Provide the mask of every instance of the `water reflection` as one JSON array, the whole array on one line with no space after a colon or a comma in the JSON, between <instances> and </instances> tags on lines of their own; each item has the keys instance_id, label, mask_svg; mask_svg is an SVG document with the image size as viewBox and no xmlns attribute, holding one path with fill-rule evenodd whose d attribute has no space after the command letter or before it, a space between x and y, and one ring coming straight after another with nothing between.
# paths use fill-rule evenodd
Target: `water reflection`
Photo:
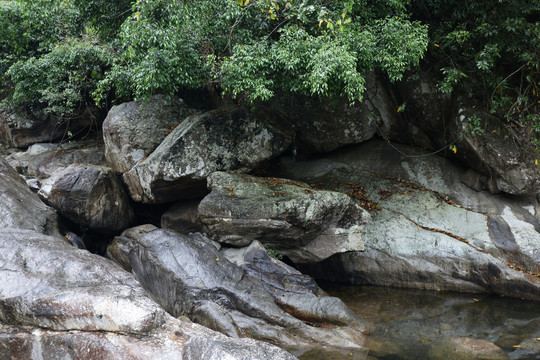
<instances>
[{"instance_id":1,"label":"water reflection","mask_svg":"<svg viewBox=\"0 0 540 360\"><path fill-rule=\"evenodd\" d=\"M323 349L302 355L300 359L416 359L477 359L506 358L514 360L540 359L540 303L487 295L421 291L364 286L345 286L326 289L330 295L339 297L370 325L371 332L367 342L369 352L355 354L343 352L325 353ZM455 344L464 344L479 351L475 357L471 357ZM497 348L493 344L505 350L478 357L483 345L489 351Z\"/></svg>"}]
</instances>

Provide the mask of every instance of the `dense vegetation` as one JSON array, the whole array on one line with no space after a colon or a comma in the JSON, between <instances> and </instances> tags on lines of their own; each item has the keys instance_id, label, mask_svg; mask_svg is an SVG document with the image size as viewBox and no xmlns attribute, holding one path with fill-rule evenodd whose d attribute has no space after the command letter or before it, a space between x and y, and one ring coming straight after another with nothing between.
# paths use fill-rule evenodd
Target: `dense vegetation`
<instances>
[{"instance_id":1,"label":"dense vegetation","mask_svg":"<svg viewBox=\"0 0 540 360\"><path fill-rule=\"evenodd\" d=\"M339 1L317 0L220 0L208 1L162 0L115 1L99 0L0 0L0 71L4 74L0 80L0 98L4 108L55 116L61 119L76 116L89 107L107 108L116 102L147 97L154 93L174 94L183 89L210 86L241 101L252 103L269 100L278 92L325 97L345 97L352 103L362 100L366 75L374 69L394 82L418 70L421 61L435 68L439 77L439 92L459 92L509 121L532 124L534 130L540 134L539 96L540 66L540 2L536 0L478 0L456 1L428 0L353 0Z\"/></svg>"}]
</instances>

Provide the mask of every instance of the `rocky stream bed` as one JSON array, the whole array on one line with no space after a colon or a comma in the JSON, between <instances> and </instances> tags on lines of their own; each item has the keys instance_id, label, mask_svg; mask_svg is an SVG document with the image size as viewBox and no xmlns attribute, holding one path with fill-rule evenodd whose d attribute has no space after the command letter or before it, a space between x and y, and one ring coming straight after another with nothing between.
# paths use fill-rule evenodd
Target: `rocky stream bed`
<instances>
[{"instance_id":1,"label":"rocky stream bed","mask_svg":"<svg viewBox=\"0 0 540 360\"><path fill-rule=\"evenodd\" d=\"M143 106L137 102L112 107L99 132L68 141L51 141L41 123L32 134L33 122L13 122L13 116L0 116L3 154L0 164L0 358L17 359L283 359L416 359L537 359L540 347L537 312L540 298L540 225L537 170L515 159L512 150L495 157L485 138L465 139L472 150L459 162L422 148L385 141L399 128L383 95L371 96L361 107L336 114L320 103L301 113L291 105L291 120L269 110L261 114L230 105L215 109L192 108L181 100L156 96ZM319 287L320 281L355 285L354 290ZM374 290L361 284L432 291ZM468 295L448 295L447 291L462 292ZM482 167L472 166L482 157Z\"/></svg>"}]
</instances>

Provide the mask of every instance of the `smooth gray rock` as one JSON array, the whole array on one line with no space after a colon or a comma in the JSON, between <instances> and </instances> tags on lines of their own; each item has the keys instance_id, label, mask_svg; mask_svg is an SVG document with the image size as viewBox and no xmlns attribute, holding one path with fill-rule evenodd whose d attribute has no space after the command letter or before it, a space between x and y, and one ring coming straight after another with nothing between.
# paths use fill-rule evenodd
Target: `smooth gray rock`
<instances>
[{"instance_id":1,"label":"smooth gray rock","mask_svg":"<svg viewBox=\"0 0 540 360\"><path fill-rule=\"evenodd\" d=\"M0 322L8 325L40 327L55 330L76 330L133 333L147 332L163 323L164 313L155 303L148 298L133 276L122 270L112 262L74 247L63 240L47 236L28 230L7 229L0 229L0 273L3 280L0 284Z\"/></svg>"},{"instance_id":2,"label":"smooth gray rock","mask_svg":"<svg viewBox=\"0 0 540 360\"><path fill-rule=\"evenodd\" d=\"M278 305L289 313L306 321L310 321L314 323L327 323L349 325L360 320L339 298L325 296L326 294L311 277L307 276L269 255L261 243L255 240L247 247L238 249L234 248L224 249L220 252L229 260L239 267L254 280L260 282L264 288L274 299Z\"/></svg>"},{"instance_id":3,"label":"smooth gray rock","mask_svg":"<svg viewBox=\"0 0 540 360\"><path fill-rule=\"evenodd\" d=\"M189 117L179 124L163 141L148 158L140 162L123 175L132 197L136 202L151 203L164 203L182 199L191 199L204 195L206 191L205 181L208 175L215 171L249 171L262 162L278 155L288 148L292 140L292 132L283 125L280 121L267 114L259 116L237 108L221 108L196 116Z\"/></svg>"},{"instance_id":4,"label":"smooth gray rock","mask_svg":"<svg viewBox=\"0 0 540 360\"><path fill-rule=\"evenodd\" d=\"M491 180L473 170L465 168L446 158L421 149L378 140L373 140L362 144L353 146L325 155L323 159L311 162L307 161L290 163L285 168L294 169L296 173L304 172L306 176L313 177L321 176L335 168L345 164L357 169L368 169L385 177L404 180L435 191L440 194L451 199L458 205L477 212L500 215L505 211L511 211L515 217L532 224L536 228L540 229L540 215L540 206L535 196L528 195L516 196L507 196L503 194L492 194L489 190ZM290 160L284 159L284 165Z\"/></svg>"},{"instance_id":5,"label":"smooth gray rock","mask_svg":"<svg viewBox=\"0 0 540 360\"><path fill-rule=\"evenodd\" d=\"M170 132L187 117L198 112L194 109L190 108L180 99L176 97L169 99L164 95L155 95L144 101L137 101L120 104L111 108L103 124L103 138L105 145L105 156L110 167L121 173L128 171L135 165L151 154Z\"/></svg>"},{"instance_id":6,"label":"smooth gray rock","mask_svg":"<svg viewBox=\"0 0 540 360\"><path fill-rule=\"evenodd\" d=\"M75 248L61 239L47 236L28 230L0 229L0 325L0 357L18 360L67 359L101 359L105 360L150 359L190 359L196 353L206 354L212 344L225 349L234 349L242 356L229 352L226 359L295 359L291 355L271 345L248 339L232 339L198 325L171 317L151 299L132 275L106 259Z\"/></svg>"},{"instance_id":7,"label":"smooth gray rock","mask_svg":"<svg viewBox=\"0 0 540 360\"><path fill-rule=\"evenodd\" d=\"M45 201L68 219L81 226L102 233L112 233L127 228L135 216L128 196L117 174L110 168L87 164L72 164L54 174L43 182L39 194Z\"/></svg>"},{"instance_id":8,"label":"smooth gray rock","mask_svg":"<svg viewBox=\"0 0 540 360\"><path fill-rule=\"evenodd\" d=\"M40 143L32 145L26 151L14 153L6 157L11 166L26 178L42 180L49 177L58 171L74 163L86 163L96 165L105 165L103 146L103 140L90 137L89 139L60 143Z\"/></svg>"},{"instance_id":9,"label":"smooth gray rock","mask_svg":"<svg viewBox=\"0 0 540 360\"><path fill-rule=\"evenodd\" d=\"M340 347L361 348L363 343L362 323L352 312L344 313L339 317L332 318L332 323L326 323L327 328L306 325L303 321L290 315L276 304L274 297L266 291L260 283L224 257L209 240L199 234L182 235L168 230L159 229L140 237L130 253L129 257L133 272L144 288L173 316L183 315L198 323L234 337L247 337L264 340L282 346L305 346L309 341ZM311 314L307 321L325 321L330 319ZM344 310L349 310L337 299L333 298L332 306L340 306ZM323 300L319 304L320 308L329 305Z\"/></svg>"},{"instance_id":10,"label":"smooth gray rock","mask_svg":"<svg viewBox=\"0 0 540 360\"><path fill-rule=\"evenodd\" d=\"M129 261L129 253L138 239L144 235L157 229L156 226L149 224L145 224L124 230L120 235L115 237L110 245L108 246L106 251L107 257L115 262L128 272L132 271L131 265Z\"/></svg>"},{"instance_id":11,"label":"smooth gray rock","mask_svg":"<svg viewBox=\"0 0 540 360\"><path fill-rule=\"evenodd\" d=\"M317 262L337 253L362 250L364 246L360 233L363 226L369 219L369 214L347 195L337 192L316 190L304 183L275 178L265 178L216 172L207 179L212 192L202 200L199 206L199 217L205 228L205 232L214 240L236 246L245 246L257 239L266 246L287 256L295 262Z\"/></svg>"},{"instance_id":12,"label":"smooth gray rock","mask_svg":"<svg viewBox=\"0 0 540 360\"><path fill-rule=\"evenodd\" d=\"M0 228L14 228L34 230L41 233L60 236L58 226L58 217L55 211L40 200L39 197L30 190L25 182L9 164L4 159L0 159Z\"/></svg>"},{"instance_id":13,"label":"smooth gray rock","mask_svg":"<svg viewBox=\"0 0 540 360\"><path fill-rule=\"evenodd\" d=\"M192 338L185 343L182 360L199 360L203 359L208 360L236 359L241 360L264 360L268 359L283 360L297 359L285 351L281 351L274 347L268 346L261 346L263 343L249 339L241 339L241 342L237 343L220 339L213 339L206 336L197 336Z\"/></svg>"},{"instance_id":14,"label":"smooth gray rock","mask_svg":"<svg viewBox=\"0 0 540 360\"><path fill-rule=\"evenodd\" d=\"M479 193L458 182L459 172L450 164L435 157L407 157L403 148L396 149L367 144L354 149L330 155L327 160L285 163L282 175L315 184L320 187L350 193L350 183L363 187L364 196L358 200L372 209L372 218L360 232L365 242L366 251L336 255L314 268L312 274L329 280L358 282L389 286L493 293L536 300L540 300L540 260L538 222L535 209L539 206L534 198L527 197L512 199L492 195L486 192ZM415 182L404 181L408 178Z\"/></svg>"}]
</instances>

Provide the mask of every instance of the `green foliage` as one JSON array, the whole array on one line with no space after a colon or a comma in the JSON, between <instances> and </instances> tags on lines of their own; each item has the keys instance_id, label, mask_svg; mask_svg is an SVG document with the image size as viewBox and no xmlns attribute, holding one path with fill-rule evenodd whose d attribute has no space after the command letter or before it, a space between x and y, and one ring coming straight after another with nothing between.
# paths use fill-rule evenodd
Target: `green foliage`
<instances>
[{"instance_id":1,"label":"green foliage","mask_svg":"<svg viewBox=\"0 0 540 360\"><path fill-rule=\"evenodd\" d=\"M539 134L540 54L540 2L528 0L471 0L467 2L434 0L353 0L337 1L315 0L225 0L203 1L173 0L16 0L0 2L0 70L6 75L0 78L0 98L21 110L37 111L62 117L75 116L89 101L90 96L105 107L112 102L143 98L155 93L175 94L182 89L212 85L235 97L252 103L271 99L277 92L320 97L345 97L352 103L362 100L367 74L374 70L387 76L390 81L399 81L407 70L416 68L428 48L428 24L430 45L427 61L440 71L439 91L466 94L476 103L483 103L493 114L532 129L530 134ZM481 119L470 119L471 133L480 135Z\"/></svg>"},{"instance_id":2,"label":"green foliage","mask_svg":"<svg viewBox=\"0 0 540 360\"><path fill-rule=\"evenodd\" d=\"M73 0L73 4L78 10L82 17L85 21L87 26L93 29L105 40L113 41L117 36L121 26L125 19L131 12L131 0L95 0L91 1L85 0Z\"/></svg>"},{"instance_id":3,"label":"green foliage","mask_svg":"<svg viewBox=\"0 0 540 360\"><path fill-rule=\"evenodd\" d=\"M223 58L219 80L224 88L236 97L244 94L250 101L267 100L273 96L276 90L320 97L344 96L351 102L362 100L366 74L375 69L383 71L393 81L400 79L405 70L417 64L426 48L427 40L427 29L418 23L408 21L402 12L404 3L400 1L388 2L384 13L380 15L380 9L367 6L367 2L353 1L330 3L315 1L266 1L253 3L250 9L245 9L245 17L259 18L257 23L266 24L271 22L271 26L259 26L267 31L253 32L248 41L237 43L232 50L232 55Z\"/></svg>"},{"instance_id":4,"label":"green foliage","mask_svg":"<svg viewBox=\"0 0 540 360\"><path fill-rule=\"evenodd\" d=\"M394 81L400 79L404 71L417 64L427 46L427 28L419 23L409 21L405 13L405 1L380 1L375 3L364 1L325 2L318 0L254 0L250 1L220 0L209 2L159 1L140 1L134 4L133 14L122 26L121 36L123 47L122 56L102 83L101 89L115 88L119 96L141 98L157 92L172 94L182 88L194 88L213 81L235 97L244 97L251 102L270 99L277 90L308 95L325 96L345 96L352 102L362 99L366 74L373 69L383 70Z\"/></svg>"},{"instance_id":5,"label":"green foliage","mask_svg":"<svg viewBox=\"0 0 540 360\"><path fill-rule=\"evenodd\" d=\"M269 248L266 249L267 254L273 257L278 260L283 260L284 256L284 255L280 253L273 249Z\"/></svg>"},{"instance_id":6,"label":"green foliage","mask_svg":"<svg viewBox=\"0 0 540 360\"><path fill-rule=\"evenodd\" d=\"M172 94L183 87L194 88L201 87L208 78L201 51L204 52L202 30L204 12L195 5L181 1L157 0L155 1L141 1L134 4L133 13L122 25L120 36L122 43L122 55L118 57L112 70L101 84L100 90L96 94L96 100L101 101L103 92L114 88L119 98L141 98L157 92Z\"/></svg>"},{"instance_id":7,"label":"green foliage","mask_svg":"<svg viewBox=\"0 0 540 360\"><path fill-rule=\"evenodd\" d=\"M539 97L540 75L540 2L528 0L500 0L496 1L478 0L463 1L419 0L413 2L412 12L415 18L430 25L431 46L427 57L441 72L440 91L447 93L454 92L465 95L477 104L489 109L492 114L511 123L533 125L533 121L525 121L529 116L540 113Z\"/></svg>"},{"instance_id":8,"label":"green foliage","mask_svg":"<svg viewBox=\"0 0 540 360\"><path fill-rule=\"evenodd\" d=\"M468 120L467 124L467 128L470 135L474 137L475 136L481 135L485 133L485 129L483 128L483 124L482 119L476 116L471 116Z\"/></svg>"},{"instance_id":9,"label":"green foliage","mask_svg":"<svg viewBox=\"0 0 540 360\"><path fill-rule=\"evenodd\" d=\"M32 57L26 60L22 60L11 66L6 75L15 86L12 95L12 104L16 109L38 113L50 114L60 118L74 117L91 105L91 94L112 63L113 58L109 49L87 39L71 39L59 44L48 53L40 57Z\"/></svg>"},{"instance_id":10,"label":"green foliage","mask_svg":"<svg viewBox=\"0 0 540 360\"><path fill-rule=\"evenodd\" d=\"M82 23L77 10L67 1L34 0L32 1L0 1L0 8L0 55L0 72L5 73L15 62L44 54L49 51L66 37L81 33ZM4 77L0 77L0 85L4 93L10 86Z\"/></svg>"}]
</instances>

